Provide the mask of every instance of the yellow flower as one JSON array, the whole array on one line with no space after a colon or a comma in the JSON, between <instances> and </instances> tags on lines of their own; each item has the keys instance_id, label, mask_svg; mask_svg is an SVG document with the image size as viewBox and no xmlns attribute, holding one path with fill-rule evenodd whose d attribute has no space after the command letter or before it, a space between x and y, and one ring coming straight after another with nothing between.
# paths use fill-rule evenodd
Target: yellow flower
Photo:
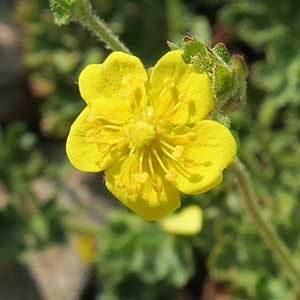
<instances>
[{"instance_id":1,"label":"yellow flower","mask_svg":"<svg viewBox=\"0 0 300 300\"><path fill-rule=\"evenodd\" d=\"M81 73L79 79L80 92L87 105L72 125L66 144L67 156L75 168L87 172L98 172L106 169L105 182L108 189L128 207L148 220L157 220L178 208L180 204L179 191L188 194L204 193L221 182L223 170L231 163L236 154L236 142L228 129L217 122L203 119L210 113L214 106L211 83L207 75L198 73L183 62L180 50L169 52L160 59L154 67L149 78L147 72L138 58L121 52L112 52L103 64L88 65Z\"/></svg>"},{"instance_id":2,"label":"yellow flower","mask_svg":"<svg viewBox=\"0 0 300 300\"><path fill-rule=\"evenodd\" d=\"M182 235L193 235L197 234L201 231L202 227L203 217L202 209L195 205L191 205L183 209L178 213L167 217L161 221L161 226L163 230L171 234Z\"/></svg>"}]
</instances>

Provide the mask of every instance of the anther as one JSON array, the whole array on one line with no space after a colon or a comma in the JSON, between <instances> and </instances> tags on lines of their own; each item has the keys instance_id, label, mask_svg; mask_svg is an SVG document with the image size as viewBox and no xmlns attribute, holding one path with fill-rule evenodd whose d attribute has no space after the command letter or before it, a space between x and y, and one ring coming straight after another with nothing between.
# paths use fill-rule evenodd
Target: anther
<instances>
[{"instance_id":1,"label":"anther","mask_svg":"<svg viewBox=\"0 0 300 300\"><path fill-rule=\"evenodd\" d=\"M133 196L137 194L137 187L134 185L128 185L126 188L126 193L127 191L128 195Z\"/></svg>"},{"instance_id":2,"label":"anther","mask_svg":"<svg viewBox=\"0 0 300 300\"><path fill-rule=\"evenodd\" d=\"M173 182L177 179L177 175L176 173L172 171L167 171L169 172L165 174L165 179L171 182Z\"/></svg>"},{"instance_id":3,"label":"anther","mask_svg":"<svg viewBox=\"0 0 300 300\"><path fill-rule=\"evenodd\" d=\"M121 126L119 125L104 125L103 128L113 130L120 130L121 128Z\"/></svg>"},{"instance_id":4,"label":"anther","mask_svg":"<svg viewBox=\"0 0 300 300\"><path fill-rule=\"evenodd\" d=\"M180 158L182 156L184 149L185 148L181 145L177 145L174 150L173 153L172 153L175 158Z\"/></svg>"},{"instance_id":5,"label":"anther","mask_svg":"<svg viewBox=\"0 0 300 300\"><path fill-rule=\"evenodd\" d=\"M152 185L154 190L155 190L156 193L160 194L162 191L162 184L158 183L153 183Z\"/></svg>"},{"instance_id":6,"label":"anther","mask_svg":"<svg viewBox=\"0 0 300 300\"><path fill-rule=\"evenodd\" d=\"M142 173L138 173L134 174L134 176L135 180L139 183L145 183L149 178L149 177L148 173L144 172L140 172Z\"/></svg>"}]
</instances>

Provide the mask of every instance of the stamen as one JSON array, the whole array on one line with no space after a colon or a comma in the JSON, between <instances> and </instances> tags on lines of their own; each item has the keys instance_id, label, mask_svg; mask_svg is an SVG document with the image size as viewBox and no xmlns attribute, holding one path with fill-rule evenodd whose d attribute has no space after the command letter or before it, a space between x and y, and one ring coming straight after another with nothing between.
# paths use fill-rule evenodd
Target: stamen
<instances>
[{"instance_id":1,"label":"stamen","mask_svg":"<svg viewBox=\"0 0 300 300\"><path fill-rule=\"evenodd\" d=\"M119 125L104 125L103 128L108 129L116 130L120 130L121 128L121 126Z\"/></svg>"},{"instance_id":2,"label":"stamen","mask_svg":"<svg viewBox=\"0 0 300 300\"><path fill-rule=\"evenodd\" d=\"M162 152L168 156L170 158L175 161L177 161L176 157L175 157L169 152L168 151L168 150L163 147L161 147Z\"/></svg>"},{"instance_id":3,"label":"stamen","mask_svg":"<svg viewBox=\"0 0 300 300\"><path fill-rule=\"evenodd\" d=\"M131 111L133 112L137 110L141 109L141 107L139 103L139 101L142 97L143 94L141 90L141 86L144 84L145 80L142 78L138 78L134 76L130 75L128 75L122 79L122 84L125 88L121 91L121 96L125 98L128 105Z\"/></svg>"},{"instance_id":4,"label":"stamen","mask_svg":"<svg viewBox=\"0 0 300 300\"><path fill-rule=\"evenodd\" d=\"M127 195L133 196L137 195L137 186L135 185L129 185L127 186L126 187L126 192L129 194Z\"/></svg>"},{"instance_id":5,"label":"stamen","mask_svg":"<svg viewBox=\"0 0 300 300\"><path fill-rule=\"evenodd\" d=\"M180 172L183 176L187 177L191 177L192 175L189 171L184 168L178 161L173 161L171 160L170 162L173 166L176 171L178 171L179 174Z\"/></svg>"},{"instance_id":6,"label":"stamen","mask_svg":"<svg viewBox=\"0 0 300 300\"><path fill-rule=\"evenodd\" d=\"M161 149L163 152L165 154L172 160L174 165L176 164L178 169L180 169L181 173L183 173L188 174L187 170L184 170L184 169L178 160L179 160L183 153L184 149L185 148L181 145L177 145L174 147L173 148L170 144L169 147L169 148L173 149L172 155L171 153L169 153L163 146ZM194 167L198 164L196 162L190 159L183 159L183 164L185 168L189 168Z\"/></svg>"},{"instance_id":7,"label":"stamen","mask_svg":"<svg viewBox=\"0 0 300 300\"><path fill-rule=\"evenodd\" d=\"M163 88L160 92L159 95L160 97L164 95L167 91L172 90L175 86L175 81L168 77L164 79L163 82L164 87Z\"/></svg>"},{"instance_id":8,"label":"stamen","mask_svg":"<svg viewBox=\"0 0 300 300\"><path fill-rule=\"evenodd\" d=\"M156 159L161 167L165 173L168 173L168 170L159 156L156 150L152 150L153 153Z\"/></svg>"},{"instance_id":9,"label":"stamen","mask_svg":"<svg viewBox=\"0 0 300 300\"><path fill-rule=\"evenodd\" d=\"M165 155L167 155L171 160L172 165L177 169L177 171L187 177L191 176L191 175L188 171L184 169L178 160L182 154L183 150L184 150L183 146L179 145L178 145L175 147L172 146L166 143L164 144L166 144L170 147L169 148L173 149L173 153L171 154L166 148L162 147L161 149ZM166 173L168 174L169 172L167 171ZM170 177L168 176L170 179L171 177L170 175ZM175 156L174 154L175 152ZM176 156L177 154L177 158Z\"/></svg>"},{"instance_id":10,"label":"stamen","mask_svg":"<svg viewBox=\"0 0 300 300\"><path fill-rule=\"evenodd\" d=\"M153 188L157 194L160 194L162 191L162 184L160 183L155 182L157 183L152 183Z\"/></svg>"},{"instance_id":11,"label":"stamen","mask_svg":"<svg viewBox=\"0 0 300 300\"><path fill-rule=\"evenodd\" d=\"M102 142L101 139L97 144L98 148L100 152L105 152L112 151L119 148L119 149L125 144L121 142L125 142L125 138L122 137L111 141L109 142L111 143L106 142Z\"/></svg>"},{"instance_id":12,"label":"stamen","mask_svg":"<svg viewBox=\"0 0 300 300\"><path fill-rule=\"evenodd\" d=\"M154 171L153 164L150 154L148 157L148 163L151 177L153 178L155 174Z\"/></svg>"},{"instance_id":13,"label":"stamen","mask_svg":"<svg viewBox=\"0 0 300 300\"><path fill-rule=\"evenodd\" d=\"M183 153L184 149L185 148L181 145L172 146L169 144L163 141L160 142L164 145L163 146L167 147L172 150L172 153L170 153L167 149L163 147L161 148L162 150L167 156L175 161L181 157Z\"/></svg>"},{"instance_id":14,"label":"stamen","mask_svg":"<svg viewBox=\"0 0 300 300\"><path fill-rule=\"evenodd\" d=\"M148 182L147 181L149 178L149 174L145 172L140 172L142 173L138 173L134 174L134 177L137 182L142 183Z\"/></svg>"},{"instance_id":15,"label":"stamen","mask_svg":"<svg viewBox=\"0 0 300 300\"><path fill-rule=\"evenodd\" d=\"M131 102L129 97L124 97L126 100L126 102L131 112L134 112L135 110L134 106L133 106L132 102Z\"/></svg>"},{"instance_id":16,"label":"stamen","mask_svg":"<svg viewBox=\"0 0 300 300\"><path fill-rule=\"evenodd\" d=\"M170 150L174 151L175 147L171 145L167 142L165 140L161 139L160 142L162 144L167 148L172 149Z\"/></svg>"},{"instance_id":17,"label":"stamen","mask_svg":"<svg viewBox=\"0 0 300 300\"><path fill-rule=\"evenodd\" d=\"M159 194L162 192L162 185L161 183L156 181L156 179L154 171L153 164L151 156L151 154L150 153L147 160L150 173L151 181L152 179L152 186L156 193Z\"/></svg>"},{"instance_id":18,"label":"stamen","mask_svg":"<svg viewBox=\"0 0 300 300\"><path fill-rule=\"evenodd\" d=\"M171 160L171 162L176 169L182 174L187 177L191 176L193 174L191 174L186 170L184 169L178 160L178 158L177 158L170 153L163 147L161 149L165 155L166 154ZM168 173L167 171L166 173Z\"/></svg>"},{"instance_id":19,"label":"stamen","mask_svg":"<svg viewBox=\"0 0 300 300\"><path fill-rule=\"evenodd\" d=\"M178 102L174 105L174 101L172 101L172 103L174 106L172 107L173 108L169 110L165 113L165 117L169 117L174 113L175 113L180 104L180 102Z\"/></svg>"},{"instance_id":20,"label":"stamen","mask_svg":"<svg viewBox=\"0 0 300 300\"><path fill-rule=\"evenodd\" d=\"M110 120L108 120L101 116L97 115L96 116L97 121L102 122L104 124L109 124L118 125L118 123L116 123Z\"/></svg>"},{"instance_id":21,"label":"stamen","mask_svg":"<svg viewBox=\"0 0 300 300\"><path fill-rule=\"evenodd\" d=\"M187 132L186 134L182 134L174 135L172 137L176 143L183 144L183 143L192 142L196 141L197 137L197 135L195 133L191 132Z\"/></svg>"},{"instance_id":22,"label":"stamen","mask_svg":"<svg viewBox=\"0 0 300 300\"><path fill-rule=\"evenodd\" d=\"M143 166L144 152L142 150L140 151L139 162L139 170L142 174Z\"/></svg>"},{"instance_id":23,"label":"stamen","mask_svg":"<svg viewBox=\"0 0 300 300\"><path fill-rule=\"evenodd\" d=\"M165 179L171 182L172 182L176 181L177 177L177 174L175 172L171 171L170 171L166 174L165 175Z\"/></svg>"},{"instance_id":24,"label":"stamen","mask_svg":"<svg viewBox=\"0 0 300 300\"><path fill-rule=\"evenodd\" d=\"M182 156L184 149L185 148L181 145L176 145L175 149L173 153L173 156L176 158L180 158Z\"/></svg>"}]
</instances>

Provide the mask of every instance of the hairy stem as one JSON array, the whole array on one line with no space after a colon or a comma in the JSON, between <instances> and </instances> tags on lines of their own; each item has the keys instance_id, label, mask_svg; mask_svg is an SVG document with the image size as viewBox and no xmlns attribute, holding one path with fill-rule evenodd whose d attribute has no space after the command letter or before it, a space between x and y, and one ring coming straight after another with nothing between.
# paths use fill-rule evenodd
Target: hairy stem
<instances>
[{"instance_id":1,"label":"hairy stem","mask_svg":"<svg viewBox=\"0 0 300 300\"><path fill-rule=\"evenodd\" d=\"M300 273L292 260L292 256L287 246L281 239L272 225L265 217L262 212L262 210L258 204L258 200L253 188L250 177L245 167L241 161L237 158L233 163L231 169L235 177L237 185L239 189L242 196L241 199L243 200L245 207L249 214L252 218L259 232L264 240L277 258L282 267L287 271L290 279L294 285L296 291L298 296L300 295Z\"/></svg>"},{"instance_id":2,"label":"hairy stem","mask_svg":"<svg viewBox=\"0 0 300 300\"><path fill-rule=\"evenodd\" d=\"M181 4L180 0L166 0L166 11L167 15L168 31L168 38L176 42L180 35L181 27L181 19L182 21L181 14Z\"/></svg>"},{"instance_id":3,"label":"hairy stem","mask_svg":"<svg viewBox=\"0 0 300 300\"><path fill-rule=\"evenodd\" d=\"M78 22L86 28L93 34L106 44L107 48L111 49L115 51L121 51L130 54L130 51L118 38L109 28L106 23L102 20L94 13L89 0L78 0L77 8L75 13L76 17L72 19Z\"/></svg>"}]
</instances>

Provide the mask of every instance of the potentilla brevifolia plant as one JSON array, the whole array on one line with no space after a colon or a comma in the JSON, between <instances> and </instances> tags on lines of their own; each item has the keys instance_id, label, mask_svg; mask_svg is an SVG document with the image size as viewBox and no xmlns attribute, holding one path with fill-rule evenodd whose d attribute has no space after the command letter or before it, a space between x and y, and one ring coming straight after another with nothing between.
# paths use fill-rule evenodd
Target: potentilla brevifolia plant
<instances>
[{"instance_id":1,"label":"potentilla brevifolia plant","mask_svg":"<svg viewBox=\"0 0 300 300\"><path fill-rule=\"evenodd\" d=\"M241 107L245 103L247 68L242 57L238 55L230 55L225 45L221 43L211 47L191 36L184 36L180 45L169 42L170 51L161 57L153 68L145 68L139 58L133 55L129 50L95 14L88 0L51 0L51 6L59 25L73 21L80 23L101 40L113 51L104 62L96 62L85 67L79 77L79 89L86 106L71 126L66 145L67 156L74 167L85 172L98 172L105 171L105 183L110 192L126 206L147 220L157 220L171 213L180 206L180 193L189 194L205 193L222 182L223 172L230 165L243 201L259 232L295 285L295 289L299 289L300 277L299 271L290 258L290 251L261 212L250 178L244 166L237 156L237 142L230 129L230 112Z\"/></svg>"}]
</instances>

